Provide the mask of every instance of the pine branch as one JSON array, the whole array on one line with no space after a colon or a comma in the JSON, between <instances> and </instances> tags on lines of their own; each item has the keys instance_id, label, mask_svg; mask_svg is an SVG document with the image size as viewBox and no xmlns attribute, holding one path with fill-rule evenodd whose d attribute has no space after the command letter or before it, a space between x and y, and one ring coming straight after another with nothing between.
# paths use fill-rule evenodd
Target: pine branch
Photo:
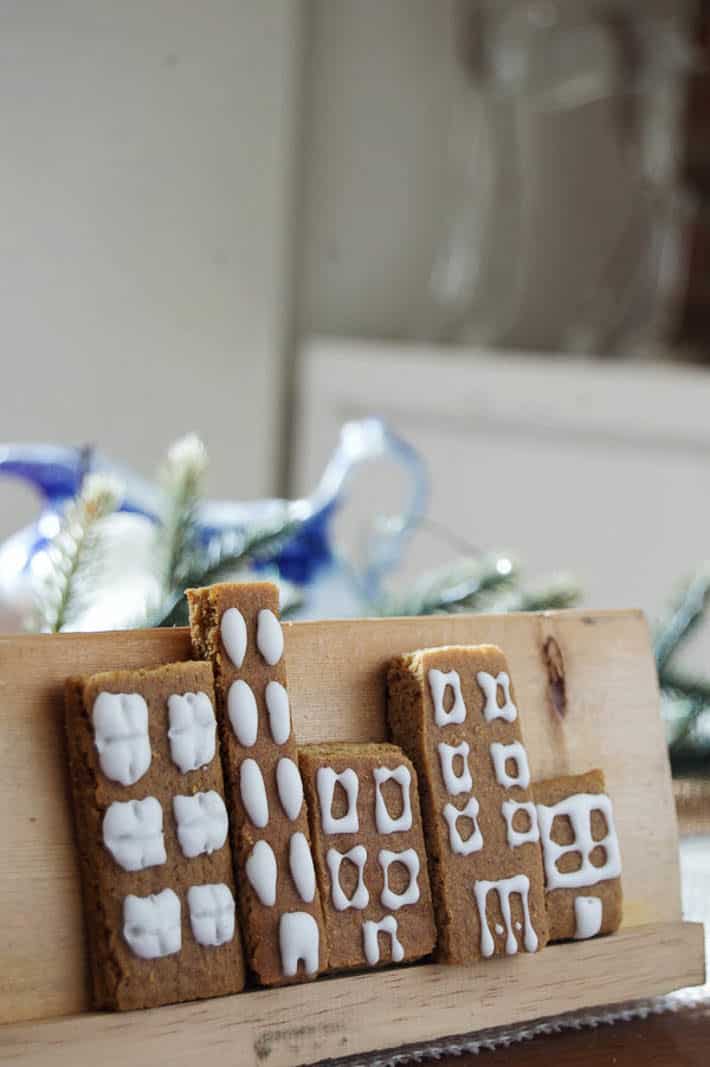
<instances>
[{"instance_id":1,"label":"pine branch","mask_svg":"<svg viewBox=\"0 0 710 1067\"><path fill-rule=\"evenodd\" d=\"M198 550L198 539L196 527L196 515L207 463L207 454L202 441L194 434L188 434L173 444L168 453L161 478L167 499L166 513L158 533L159 574L165 597L169 599L184 586L188 575L194 565L195 554Z\"/></svg>"},{"instance_id":2,"label":"pine branch","mask_svg":"<svg viewBox=\"0 0 710 1067\"><path fill-rule=\"evenodd\" d=\"M488 609L495 612L535 612L567 609L575 606L582 597L582 589L572 576L561 574L552 576L533 585L513 589L498 598L494 597Z\"/></svg>"},{"instance_id":3,"label":"pine branch","mask_svg":"<svg viewBox=\"0 0 710 1067\"><path fill-rule=\"evenodd\" d=\"M704 568L697 572L683 590L670 618L661 626L655 638L654 649L658 671L662 672L668 662L678 647L689 635L701 621L704 616L710 591L710 568Z\"/></svg>"},{"instance_id":4,"label":"pine branch","mask_svg":"<svg viewBox=\"0 0 710 1067\"><path fill-rule=\"evenodd\" d=\"M60 528L46 549L49 571L38 597L37 610L38 628L43 632L57 633L69 626L79 615L87 599L99 565L98 524L116 509L123 491L116 479L100 474L89 474L84 479L79 494L68 506L61 521Z\"/></svg>"},{"instance_id":5,"label":"pine branch","mask_svg":"<svg viewBox=\"0 0 710 1067\"><path fill-rule=\"evenodd\" d=\"M412 591L401 596L393 595L387 597L376 606L377 613L386 616L408 616L482 610L488 596L494 592L512 586L517 576L516 566L508 557L492 555L477 559L461 559L447 566L426 574L416 582Z\"/></svg>"}]
</instances>

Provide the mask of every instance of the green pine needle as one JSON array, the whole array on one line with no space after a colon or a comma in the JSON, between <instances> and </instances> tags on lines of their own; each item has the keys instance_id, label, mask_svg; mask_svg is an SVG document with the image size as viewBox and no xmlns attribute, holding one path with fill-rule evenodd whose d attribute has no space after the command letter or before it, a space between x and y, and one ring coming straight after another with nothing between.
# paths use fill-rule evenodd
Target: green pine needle
<instances>
[{"instance_id":1,"label":"green pine needle","mask_svg":"<svg viewBox=\"0 0 710 1067\"><path fill-rule=\"evenodd\" d=\"M101 563L98 531L100 522L115 510L122 496L122 488L115 479L101 474L90 474L85 477L79 494L67 507L57 532L46 549L49 571L37 598L37 628L42 632L57 633L72 625L84 608Z\"/></svg>"},{"instance_id":2,"label":"green pine needle","mask_svg":"<svg viewBox=\"0 0 710 1067\"><path fill-rule=\"evenodd\" d=\"M166 599L172 598L175 592L183 588L194 563L198 542L196 528L196 514L207 464L207 455L204 443L194 434L189 434L175 442L170 449L161 475L161 479L167 500L165 515L157 536L157 548L161 583Z\"/></svg>"}]
</instances>

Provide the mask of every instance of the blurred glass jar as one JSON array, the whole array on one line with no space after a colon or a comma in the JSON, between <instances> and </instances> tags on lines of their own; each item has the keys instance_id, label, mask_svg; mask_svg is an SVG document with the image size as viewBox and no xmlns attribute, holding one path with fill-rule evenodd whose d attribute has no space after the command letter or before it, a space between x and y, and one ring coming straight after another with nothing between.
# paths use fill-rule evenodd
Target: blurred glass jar
<instances>
[{"instance_id":1,"label":"blurred glass jar","mask_svg":"<svg viewBox=\"0 0 710 1067\"><path fill-rule=\"evenodd\" d=\"M536 0L458 0L458 37L466 78L452 136L452 216L432 271L429 337L489 345L578 352L647 351L669 334L685 276L683 237L690 205L678 182L686 72L690 64L689 27L693 5L679 0Z\"/></svg>"}]
</instances>

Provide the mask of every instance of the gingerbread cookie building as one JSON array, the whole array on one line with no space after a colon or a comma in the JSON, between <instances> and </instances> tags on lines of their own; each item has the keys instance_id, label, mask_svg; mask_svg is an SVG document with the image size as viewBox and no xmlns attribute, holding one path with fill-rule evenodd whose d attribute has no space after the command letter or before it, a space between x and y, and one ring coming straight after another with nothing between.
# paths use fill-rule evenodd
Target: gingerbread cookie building
<instances>
[{"instance_id":1,"label":"gingerbread cookie building","mask_svg":"<svg viewBox=\"0 0 710 1067\"><path fill-rule=\"evenodd\" d=\"M278 588L271 582L224 584L188 591L193 648L197 656L210 660L214 668L217 708L237 870L240 911L249 964L260 984L273 985L315 976L327 967L327 945L310 844L309 828L295 739L291 726L283 636L278 616Z\"/></svg>"},{"instance_id":2,"label":"gingerbread cookie building","mask_svg":"<svg viewBox=\"0 0 710 1067\"><path fill-rule=\"evenodd\" d=\"M330 969L335 971L418 959L432 951L436 938L415 770L399 748L393 745L332 743L302 747L298 752L308 801L316 862L330 951Z\"/></svg>"},{"instance_id":3,"label":"gingerbread cookie building","mask_svg":"<svg viewBox=\"0 0 710 1067\"><path fill-rule=\"evenodd\" d=\"M439 938L439 955L444 962L467 963L481 957L516 953L521 949L532 952L544 946L548 938L537 816L530 787L530 775L517 708L504 654L494 646L424 649L399 657L391 665L388 676L388 717L393 738L410 755L418 771Z\"/></svg>"},{"instance_id":4,"label":"gingerbread cookie building","mask_svg":"<svg viewBox=\"0 0 710 1067\"><path fill-rule=\"evenodd\" d=\"M149 670L104 672L91 677L69 679L66 688L66 726L92 972L94 1006L129 1009L237 992L244 986L244 965L239 930L235 923L234 879L216 727L212 673L207 663L182 663Z\"/></svg>"}]
</instances>

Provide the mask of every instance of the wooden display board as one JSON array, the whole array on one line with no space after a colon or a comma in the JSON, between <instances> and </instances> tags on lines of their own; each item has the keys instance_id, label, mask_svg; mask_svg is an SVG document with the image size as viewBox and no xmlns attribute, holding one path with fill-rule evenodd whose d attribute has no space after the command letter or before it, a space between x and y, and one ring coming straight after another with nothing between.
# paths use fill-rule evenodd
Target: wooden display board
<instances>
[{"instance_id":1,"label":"wooden display board","mask_svg":"<svg viewBox=\"0 0 710 1067\"><path fill-rule=\"evenodd\" d=\"M703 927L681 921L676 819L653 661L645 620L638 612L565 612L536 615L463 616L284 624L292 714L298 741L385 739L385 666L391 655L424 646L491 642L504 648L514 678L527 750L534 779L602 766L612 798L623 860L624 924L617 936L548 947L538 955L481 962L465 968L423 964L123 1015L90 1012L78 866L74 846L63 734L62 684L67 675L120 667L151 666L190 657L189 635L185 629L45 637L0 637L0 839L3 848L0 878L0 1058L23 1064L54 1064L188 1065L205 1056L213 1067L240 1064L292 1065L403 1045L603 1004L651 996L704 981Z\"/></svg>"}]
</instances>

